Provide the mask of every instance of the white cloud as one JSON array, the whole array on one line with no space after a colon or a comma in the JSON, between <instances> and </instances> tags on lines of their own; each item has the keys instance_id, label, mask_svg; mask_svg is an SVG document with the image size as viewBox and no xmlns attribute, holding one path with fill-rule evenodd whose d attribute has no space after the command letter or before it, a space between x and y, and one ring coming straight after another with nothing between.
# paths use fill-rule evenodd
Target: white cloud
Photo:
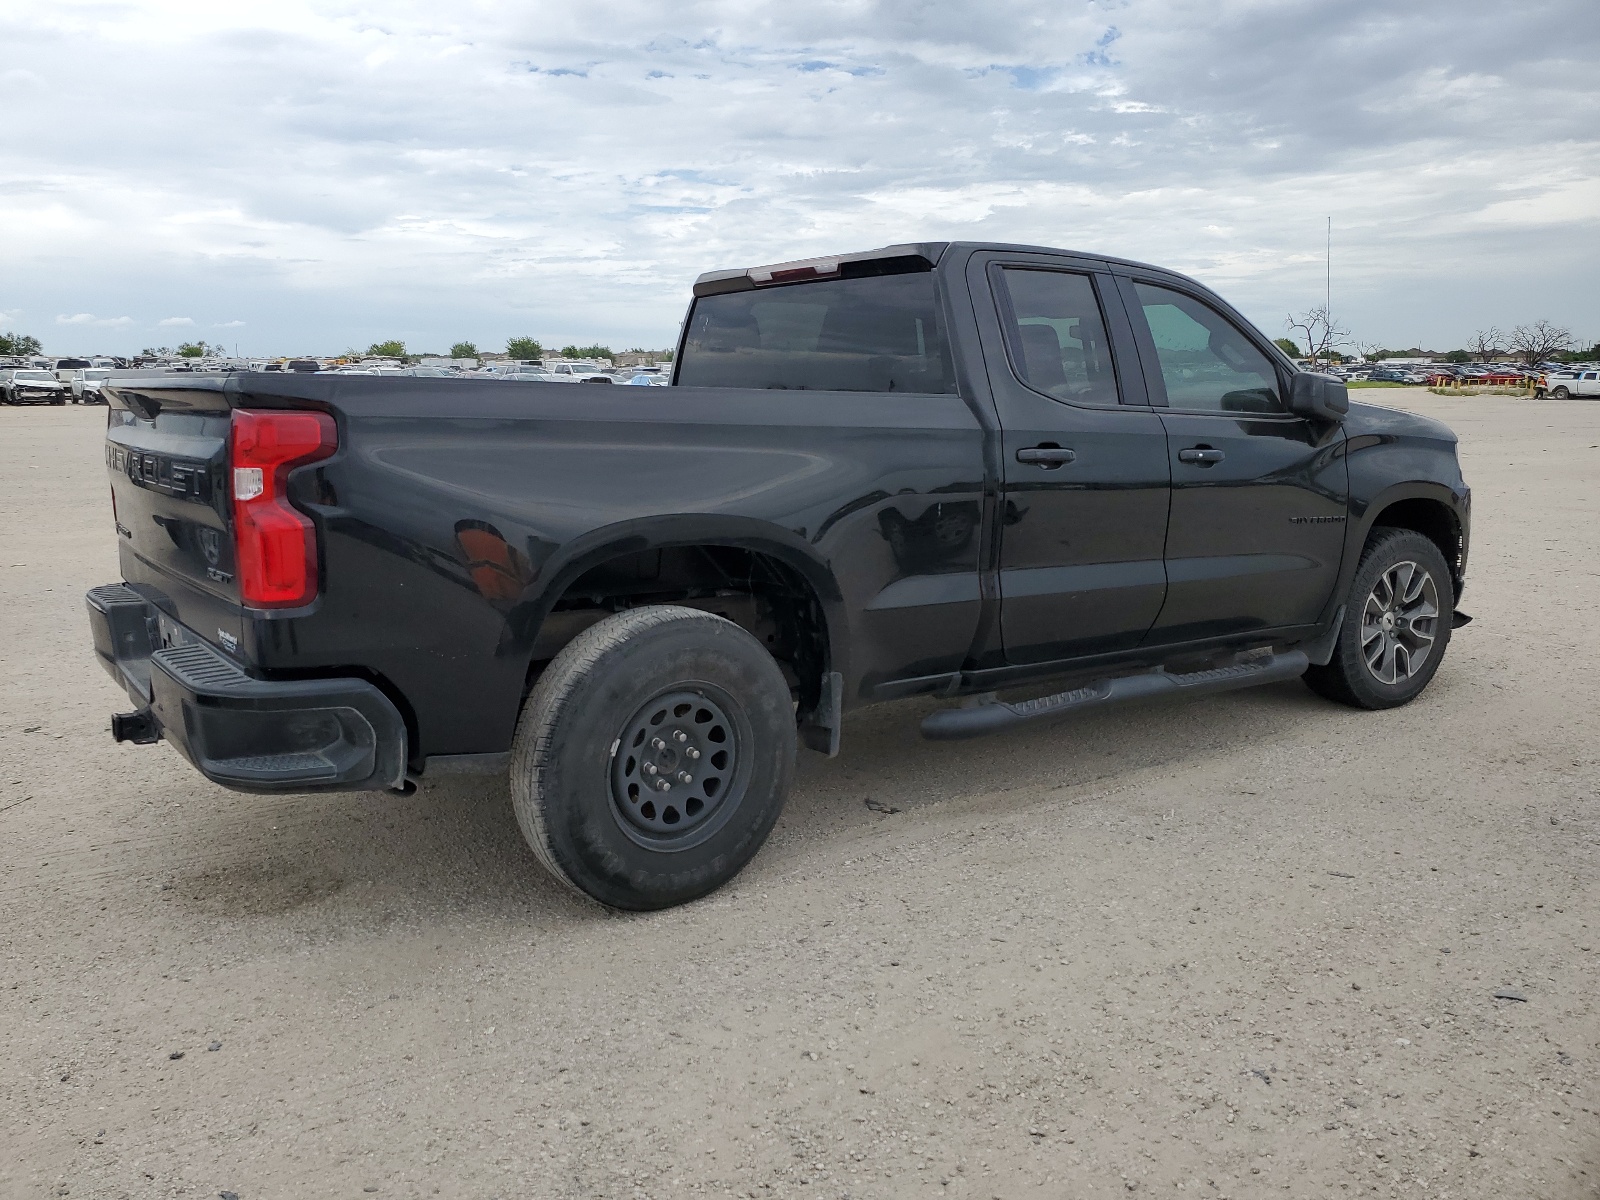
<instances>
[{"instance_id":1,"label":"white cloud","mask_svg":"<svg viewBox=\"0 0 1600 1200\"><path fill-rule=\"evenodd\" d=\"M214 324L212 328L241 328L245 326L246 322L239 320L233 320Z\"/></svg>"},{"instance_id":2,"label":"white cloud","mask_svg":"<svg viewBox=\"0 0 1600 1200\"><path fill-rule=\"evenodd\" d=\"M334 350L391 336L435 350L465 336L487 347L510 335L667 345L699 271L906 240L958 237L1072 246L1156 261L1200 275L1277 334L1283 311L1321 300L1323 220L1334 217L1334 306L1360 335L1400 342L1460 342L1473 327L1544 317L1600 334L1600 210L1593 201L1600 174L1600 30L1589 0L1548 0L1530 9L1486 0L1216 0L916 2L809 6L746 0L552 0L535 8L494 0L448 10L403 0L373 10L340 0L196 6L186 0L68 0L0 10L0 40L42 77L76 79L73 89L11 89L0 135L0 304L29 311L234 311L249 325L252 353ZM69 318L113 342L115 329Z\"/></svg>"},{"instance_id":3,"label":"white cloud","mask_svg":"<svg viewBox=\"0 0 1600 1200\"><path fill-rule=\"evenodd\" d=\"M98 318L94 314L81 312L74 314L59 314L55 319L56 325L68 325L119 328L136 324L131 317L123 316L111 318Z\"/></svg>"},{"instance_id":4,"label":"white cloud","mask_svg":"<svg viewBox=\"0 0 1600 1200\"><path fill-rule=\"evenodd\" d=\"M158 327L186 327L193 326L195 323L193 319L189 317L168 317L157 322Z\"/></svg>"}]
</instances>

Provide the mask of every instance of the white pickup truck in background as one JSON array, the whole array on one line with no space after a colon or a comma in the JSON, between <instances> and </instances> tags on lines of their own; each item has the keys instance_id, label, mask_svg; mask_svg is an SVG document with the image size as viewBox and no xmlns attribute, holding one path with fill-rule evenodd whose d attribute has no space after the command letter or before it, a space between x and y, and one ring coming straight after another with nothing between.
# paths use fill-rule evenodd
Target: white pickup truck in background
<instances>
[{"instance_id":1,"label":"white pickup truck in background","mask_svg":"<svg viewBox=\"0 0 1600 1200\"><path fill-rule=\"evenodd\" d=\"M1600 398L1600 369L1575 369L1567 371L1551 371L1544 376L1539 393L1557 399L1566 399L1571 397Z\"/></svg>"}]
</instances>

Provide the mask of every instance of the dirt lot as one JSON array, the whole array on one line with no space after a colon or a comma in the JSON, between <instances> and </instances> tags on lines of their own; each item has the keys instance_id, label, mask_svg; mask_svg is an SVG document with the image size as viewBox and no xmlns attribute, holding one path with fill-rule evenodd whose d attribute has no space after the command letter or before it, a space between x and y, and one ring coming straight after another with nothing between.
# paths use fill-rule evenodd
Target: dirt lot
<instances>
[{"instance_id":1,"label":"dirt lot","mask_svg":"<svg viewBox=\"0 0 1600 1200\"><path fill-rule=\"evenodd\" d=\"M1447 418L1460 432L1477 515L1465 628L1425 697L1391 714L1354 713L1319 701L1297 683L1197 702L1144 703L968 744L926 744L915 732L924 701L874 710L849 722L841 759L804 755L798 788L772 841L737 882L711 899L665 914L623 917L577 901L544 877L518 838L504 787L456 783L415 794L256 799L211 787L167 748L113 745L107 715L128 705L91 658L81 593L118 575L100 448L103 409L0 410L0 582L7 684L0 702L0 1031L0 1196L476 1197L847 1196L1600 1197L1600 890L1594 878L1600 835L1600 403L1364 395Z\"/></svg>"}]
</instances>

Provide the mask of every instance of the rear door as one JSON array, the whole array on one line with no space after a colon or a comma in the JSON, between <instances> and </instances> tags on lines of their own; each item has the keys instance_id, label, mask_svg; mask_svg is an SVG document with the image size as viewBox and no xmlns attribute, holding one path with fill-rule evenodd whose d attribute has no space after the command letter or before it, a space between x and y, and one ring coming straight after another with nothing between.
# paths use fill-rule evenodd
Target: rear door
<instances>
[{"instance_id":1,"label":"rear door","mask_svg":"<svg viewBox=\"0 0 1600 1200\"><path fill-rule=\"evenodd\" d=\"M1047 255L976 255L968 270L987 367L1002 430L1002 519L1000 537L1001 628L1006 660L1019 665L1113 653L1137 646L1159 613L1166 588L1162 556L1167 517L1169 474L1162 425L1146 398L1115 283L1102 264Z\"/></svg>"},{"instance_id":2,"label":"rear door","mask_svg":"<svg viewBox=\"0 0 1600 1200\"><path fill-rule=\"evenodd\" d=\"M1149 635L1151 643L1176 643L1269 628L1302 626L1317 623L1335 586L1343 551L1348 491L1342 427L1296 417L1285 405L1287 378L1243 322L1173 282L1134 278L1120 281L1140 346L1147 389L1159 403L1172 479L1171 508L1166 533L1166 602Z\"/></svg>"}]
</instances>

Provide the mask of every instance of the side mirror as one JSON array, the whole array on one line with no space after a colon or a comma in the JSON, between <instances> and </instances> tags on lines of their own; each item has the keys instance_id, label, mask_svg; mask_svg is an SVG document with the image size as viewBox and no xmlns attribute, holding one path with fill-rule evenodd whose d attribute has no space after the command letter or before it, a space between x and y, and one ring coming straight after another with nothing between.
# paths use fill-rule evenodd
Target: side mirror
<instances>
[{"instance_id":1,"label":"side mirror","mask_svg":"<svg viewBox=\"0 0 1600 1200\"><path fill-rule=\"evenodd\" d=\"M1348 389L1344 381L1329 375L1307 372L1297 372L1293 378L1289 408L1298 415L1337 423L1341 421L1349 409Z\"/></svg>"}]
</instances>

